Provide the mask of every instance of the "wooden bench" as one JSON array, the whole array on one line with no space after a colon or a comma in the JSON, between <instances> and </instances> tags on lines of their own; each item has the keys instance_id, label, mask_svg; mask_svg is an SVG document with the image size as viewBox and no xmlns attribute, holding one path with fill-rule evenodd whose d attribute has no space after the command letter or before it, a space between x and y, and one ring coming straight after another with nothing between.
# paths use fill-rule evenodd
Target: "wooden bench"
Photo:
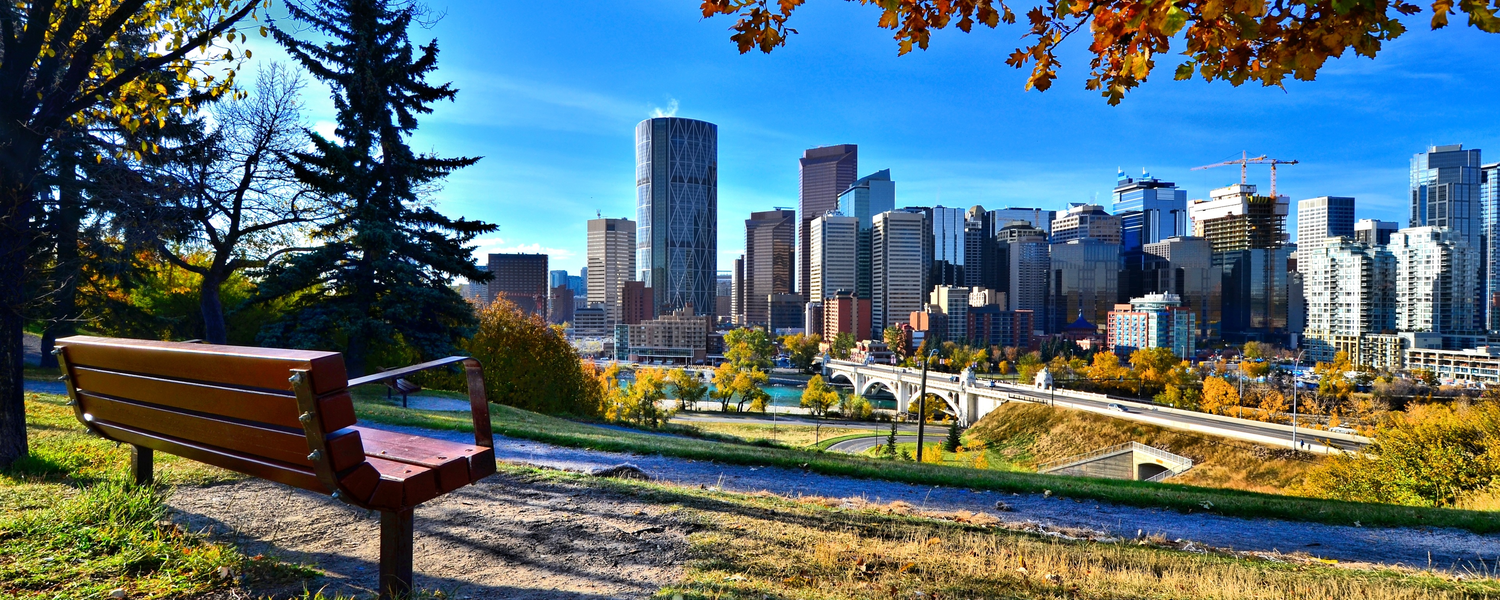
<instances>
[{"instance_id":1,"label":"wooden bench","mask_svg":"<svg viewBox=\"0 0 1500 600\"><path fill-rule=\"evenodd\" d=\"M480 365L471 358L453 357L349 380L340 353L77 336L58 340L56 352L77 418L91 431L105 438L132 445L131 469L137 484L151 484L153 451L161 451L268 480L332 496L351 505L380 512L380 561L378 587L382 599L410 595L412 575L413 507L496 472L492 433ZM357 426L349 389L403 377L419 371L461 362L466 371L475 435L472 445Z\"/></svg>"}]
</instances>

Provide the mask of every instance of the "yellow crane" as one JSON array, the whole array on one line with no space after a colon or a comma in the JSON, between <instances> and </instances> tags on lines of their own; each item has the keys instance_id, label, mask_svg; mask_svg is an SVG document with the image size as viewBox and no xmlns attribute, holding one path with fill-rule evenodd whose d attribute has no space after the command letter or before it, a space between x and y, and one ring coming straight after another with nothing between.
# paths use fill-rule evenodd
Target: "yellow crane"
<instances>
[{"instance_id":1,"label":"yellow crane","mask_svg":"<svg viewBox=\"0 0 1500 600\"><path fill-rule=\"evenodd\" d=\"M1298 160L1288 160L1269 158L1265 155L1254 157L1248 157L1248 152L1242 152L1242 158L1192 168L1192 170L1201 170L1224 166L1239 165L1241 172L1241 184L1246 184L1246 168L1248 164L1270 164L1271 181L1270 196L1273 198L1277 197L1276 191L1277 187L1277 164L1292 165L1299 164Z\"/></svg>"}]
</instances>

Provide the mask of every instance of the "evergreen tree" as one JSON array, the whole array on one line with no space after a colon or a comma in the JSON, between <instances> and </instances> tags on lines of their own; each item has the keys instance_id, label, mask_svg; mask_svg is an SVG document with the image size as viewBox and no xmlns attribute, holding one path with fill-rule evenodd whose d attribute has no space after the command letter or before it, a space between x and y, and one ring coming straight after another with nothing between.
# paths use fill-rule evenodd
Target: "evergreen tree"
<instances>
[{"instance_id":1,"label":"evergreen tree","mask_svg":"<svg viewBox=\"0 0 1500 600\"><path fill-rule=\"evenodd\" d=\"M447 285L454 276L481 281L489 277L471 258L470 240L497 227L481 222L448 218L423 203L425 192L452 171L474 164L478 158L447 158L413 153L406 140L417 128L417 115L431 113L431 103L454 98L456 91L447 84L432 86L425 79L436 67L438 49L435 41L414 49L406 33L419 7L382 0L318 0L310 5L286 4L290 15L327 37L321 45L302 41L279 29L272 32L291 56L331 87L338 118L334 140L312 133L312 150L295 154L292 169L302 183L343 203L339 215L314 233L326 244L269 268L265 296L285 295L315 288L321 293L302 294L290 316L263 329L260 340L262 344L317 348L342 344L350 373L363 374L377 343L403 343L425 358L446 355L476 323L472 308Z\"/></svg>"},{"instance_id":2,"label":"evergreen tree","mask_svg":"<svg viewBox=\"0 0 1500 600\"><path fill-rule=\"evenodd\" d=\"M887 438L887 442L883 451L887 459L894 459L897 454L897 444L896 440L897 430L897 423L892 419L890 432Z\"/></svg>"},{"instance_id":3,"label":"evergreen tree","mask_svg":"<svg viewBox=\"0 0 1500 600\"><path fill-rule=\"evenodd\" d=\"M950 453L957 452L961 444L961 431L957 419L950 419L950 424L945 444L945 450Z\"/></svg>"}]
</instances>

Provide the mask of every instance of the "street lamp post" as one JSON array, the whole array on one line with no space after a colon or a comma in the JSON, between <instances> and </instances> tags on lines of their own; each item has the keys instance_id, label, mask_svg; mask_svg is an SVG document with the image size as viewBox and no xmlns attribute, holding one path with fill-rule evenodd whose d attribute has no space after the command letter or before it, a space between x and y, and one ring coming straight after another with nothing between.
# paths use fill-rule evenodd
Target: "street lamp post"
<instances>
[{"instance_id":1,"label":"street lamp post","mask_svg":"<svg viewBox=\"0 0 1500 600\"><path fill-rule=\"evenodd\" d=\"M927 375L930 362L937 352L936 350L932 350L923 362L923 367L920 392L919 397L918 433L916 453L916 462L921 463L922 459L925 423L925 400L927 385Z\"/></svg>"},{"instance_id":2,"label":"street lamp post","mask_svg":"<svg viewBox=\"0 0 1500 600\"><path fill-rule=\"evenodd\" d=\"M1299 350L1295 357L1294 368L1292 372L1292 424L1291 439L1294 449L1298 449L1298 441L1296 436L1297 418L1297 401L1298 371L1300 368L1300 360L1302 355L1305 350Z\"/></svg>"}]
</instances>

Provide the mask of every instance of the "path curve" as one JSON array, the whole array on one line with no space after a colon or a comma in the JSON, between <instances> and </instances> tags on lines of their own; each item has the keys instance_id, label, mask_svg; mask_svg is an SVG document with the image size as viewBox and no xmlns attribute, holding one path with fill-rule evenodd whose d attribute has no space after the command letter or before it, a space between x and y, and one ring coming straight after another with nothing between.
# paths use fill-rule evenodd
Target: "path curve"
<instances>
[{"instance_id":1,"label":"path curve","mask_svg":"<svg viewBox=\"0 0 1500 600\"><path fill-rule=\"evenodd\" d=\"M885 444L889 436L870 436L841 441L826 447L827 451L851 454L862 454L871 449ZM897 435L896 440L897 444L917 442L917 436L911 435ZM927 437L924 442L932 442L932 437Z\"/></svg>"}]
</instances>

